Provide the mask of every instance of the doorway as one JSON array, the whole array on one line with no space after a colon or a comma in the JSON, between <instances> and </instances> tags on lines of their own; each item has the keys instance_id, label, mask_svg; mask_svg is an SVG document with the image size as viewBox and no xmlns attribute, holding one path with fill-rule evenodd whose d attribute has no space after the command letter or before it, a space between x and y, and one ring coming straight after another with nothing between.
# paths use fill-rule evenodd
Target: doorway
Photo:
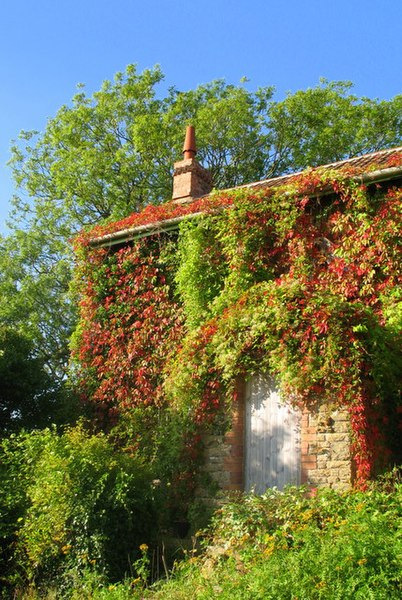
<instances>
[{"instance_id":1,"label":"doorway","mask_svg":"<svg viewBox=\"0 0 402 600\"><path fill-rule=\"evenodd\" d=\"M274 380L266 375L259 374L254 376L246 383L245 398L245 466L244 473L245 491L253 490L257 494L263 494L267 488L275 487L281 490L288 484L300 485L301 463L301 416L300 411L283 402Z\"/></svg>"}]
</instances>

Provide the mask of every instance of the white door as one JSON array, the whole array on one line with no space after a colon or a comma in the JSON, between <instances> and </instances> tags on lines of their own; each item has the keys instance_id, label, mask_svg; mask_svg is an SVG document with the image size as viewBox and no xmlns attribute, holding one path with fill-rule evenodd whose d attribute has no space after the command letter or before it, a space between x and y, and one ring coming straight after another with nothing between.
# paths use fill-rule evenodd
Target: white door
<instances>
[{"instance_id":1,"label":"white door","mask_svg":"<svg viewBox=\"0 0 402 600\"><path fill-rule=\"evenodd\" d=\"M281 490L287 484L300 485L300 412L282 401L275 383L271 378L259 374L251 378L246 384L245 437L245 491L253 490L259 495L269 488L276 487Z\"/></svg>"}]
</instances>

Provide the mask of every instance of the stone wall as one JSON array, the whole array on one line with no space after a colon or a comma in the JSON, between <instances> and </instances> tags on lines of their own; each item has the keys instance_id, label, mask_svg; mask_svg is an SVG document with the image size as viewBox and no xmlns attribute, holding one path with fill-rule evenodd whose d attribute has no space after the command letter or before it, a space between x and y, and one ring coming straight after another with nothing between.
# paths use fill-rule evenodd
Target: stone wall
<instances>
[{"instance_id":1,"label":"stone wall","mask_svg":"<svg viewBox=\"0 0 402 600\"><path fill-rule=\"evenodd\" d=\"M211 495L217 490L228 491L243 490L244 437L244 385L240 383L233 402L232 411L231 429L224 435L208 434L203 437L204 449L204 464L203 471L205 482L197 491L197 497L207 504L211 502Z\"/></svg>"},{"instance_id":2,"label":"stone wall","mask_svg":"<svg viewBox=\"0 0 402 600\"><path fill-rule=\"evenodd\" d=\"M315 487L325 486L340 490L346 489L351 486L353 473L352 469L350 425L348 414L346 410L332 409L322 406L316 410L302 415L301 437L302 445L302 483Z\"/></svg>"},{"instance_id":3,"label":"stone wall","mask_svg":"<svg viewBox=\"0 0 402 600\"><path fill-rule=\"evenodd\" d=\"M350 449L351 444L349 419L347 411L322 406L309 411L304 410L301 416L300 424L301 432L301 483L313 487L329 487L339 490L346 489L351 486L353 473ZM233 405L232 422L232 428L224 435L206 435L204 439L205 451L205 461L204 472L209 480L217 485L215 486L224 491L243 490L244 444L244 389L240 386ZM207 498L209 494L208 489L201 488L197 496Z\"/></svg>"}]
</instances>

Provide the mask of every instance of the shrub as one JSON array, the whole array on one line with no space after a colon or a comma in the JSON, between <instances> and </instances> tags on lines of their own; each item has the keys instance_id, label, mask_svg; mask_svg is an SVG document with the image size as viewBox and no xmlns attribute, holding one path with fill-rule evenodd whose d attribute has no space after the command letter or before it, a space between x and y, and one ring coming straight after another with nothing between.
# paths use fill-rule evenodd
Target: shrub
<instances>
[{"instance_id":1,"label":"shrub","mask_svg":"<svg viewBox=\"0 0 402 600\"><path fill-rule=\"evenodd\" d=\"M152 543L158 528L158 499L152 485L151 467L137 456L116 448L105 434L91 435L80 425L67 430L61 435L50 429L22 435L14 441L14 457L9 442L3 444L3 452L8 452L7 478L9 482L14 478L23 477L14 499L9 494L2 492L2 510L8 519L2 529L3 540L14 543L20 578L38 584L55 582L62 591L81 573L89 570L106 576L111 581L123 578L138 555L140 543ZM6 574L9 581L16 578L16 567L13 573ZM15 465L17 457L21 461L20 466Z\"/></svg>"},{"instance_id":2,"label":"shrub","mask_svg":"<svg viewBox=\"0 0 402 600\"><path fill-rule=\"evenodd\" d=\"M270 600L322 599L341 600L371 598L378 600L395 600L401 598L402 582L402 540L400 535L402 516L402 487L399 482L372 485L367 492L352 491L341 494L331 490L319 490L315 497L307 497L305 490L290 488L284 492L269 490L264 496L240 495L217 512L206 535L204 551L198 556L191 556L177 568L176 576L158 590L152 590L144 597L177 599L191 596L196 599L210 599L218 597L222 600L236 598Z\"/></svg>"}]
</instances>

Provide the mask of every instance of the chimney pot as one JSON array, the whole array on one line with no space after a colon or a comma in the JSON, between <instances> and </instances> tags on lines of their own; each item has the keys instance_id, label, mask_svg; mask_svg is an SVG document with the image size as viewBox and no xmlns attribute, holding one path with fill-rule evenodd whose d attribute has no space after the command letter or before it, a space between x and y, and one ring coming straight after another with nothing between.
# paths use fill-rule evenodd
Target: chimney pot
<instances>
[{"instance_id":1,"label":"chimney pot","mask_svg":"<svg viewBox=\"0 0 402 600\"><path fill-rule=\"evenodd\" d=\"M184 159L195 158L197 152L196 147L195 134L195 130L194 126L190 125L186 129L185 142L184 140L183 153Z\"/></svg>"},{"instance_id":2,"label":"chimney pot","mask_svg":"<svg viewBox=\"0 0 402 600\"><path fill-rule=\"evenodd\" d=\"M187 202L207 194L212 190L212 180L209 172L200 165L196 159L195 127L189 125L186 130L186 134L183 149L183 160L179 161L174 164L173 184L173 193L172 197L173 201L178 203Z\"/></svg>"}]
</instances>

